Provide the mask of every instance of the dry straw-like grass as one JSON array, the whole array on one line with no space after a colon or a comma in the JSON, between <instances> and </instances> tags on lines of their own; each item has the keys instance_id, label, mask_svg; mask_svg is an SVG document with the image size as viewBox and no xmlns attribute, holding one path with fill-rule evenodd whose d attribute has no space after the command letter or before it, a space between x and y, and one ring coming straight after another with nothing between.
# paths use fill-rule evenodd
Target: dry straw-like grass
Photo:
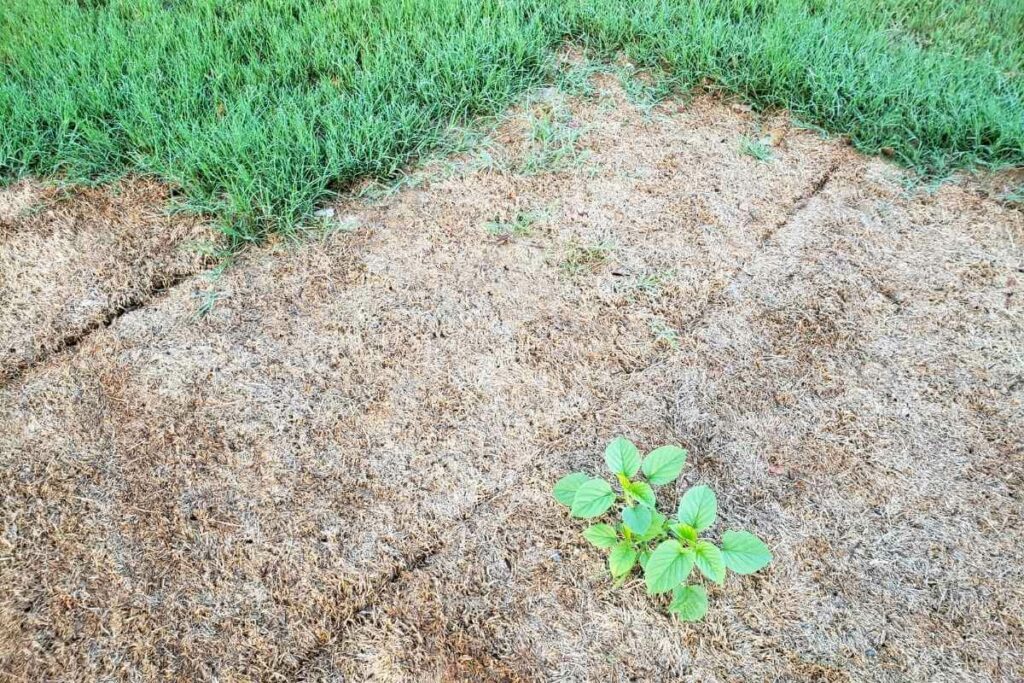
<instances>
[{"instance_id":1,"label":"dry straw-like grass","mask_svg":"<svg viewBox=\"0 0 1024 683\"><path fill-rule=\"evenodd\" d=\"M5 489L0 574L0 668L16 679L554 680L1009 680L1022 678L1022 419L1021 213L952 184L932 194L903 191L897 170L776 120L759 123L778 132L770 165L740 154L738 141L757 129L752 115L711 99L662 106L649 116L606 87L602 98L571 103L584 162L552 173L519 175L516 162L529 153L525 116L503 127L485 166L472 154L447 177L432 177L380 202L348 201L337 215L354 215L360 228L312 245L271 247L225 273L217 307L197 322L192 285L179 287L36 367L0 392L0 485ZM708 620L696 626L672 623L635 582L611 591L600 560L547 492L557 476L574 469L599 470L601 446L619 432L649 447L675 441L691 449L690 465L669 498L698 481L714 486L727 524L754 529L772 544L777 560L768 571L715 588ZM570 275L560 266L569 248L596 243L612 245L602 262ZM538 212L529 234L497 239L484 225L525 212ZM657 343L652 319L679 332L675 346Z\"/></svg>"},{"instance_id":2,"label":"dry straw-like grass","mask_svg":"<svg viewBox=\"0 0 1024 683\"><path fill-rule=\"evenodd\" d=\"M136 179L105 188L62 188L24 181L0 192L0 381L7 380L48 355L78 341L85 333L104 325L124 311L145 303L156 292L200 270L209 260L200 247L215 240L211 227L192 217L166 212L167 189L152 181Z\"/></svg>"}]
</instances>

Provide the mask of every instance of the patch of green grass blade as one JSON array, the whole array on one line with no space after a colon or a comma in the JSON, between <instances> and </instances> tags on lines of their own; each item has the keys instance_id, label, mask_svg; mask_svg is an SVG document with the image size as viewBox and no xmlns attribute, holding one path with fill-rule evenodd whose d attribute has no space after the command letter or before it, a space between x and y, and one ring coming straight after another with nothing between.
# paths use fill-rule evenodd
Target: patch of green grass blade
<instances>
[{"instance_id":1,"label":"patch of green grass blade","mask_svg":"<svg viewBox=\"0 0 1024 683\"><path fill-rule=\"evenodd\" d=\"M967 3L956 0L674 0L656 3L615 0L260 0L17 0L0 11L0 179L7 181L26 175L56 176L67 182L108 180L127 173L156 176L182 189L191 209L215 214L235 249L305 222L317 203L359 178L391 178L412 160L442 145L451 126L502 111L526 90L555 79L555 51L567 40L580 45L590 58L609 60L623 54L637 70L658 75L655 92L710 83L761 108L787 108L803 122L846 135L866 153L891 148L894 158L924 173L940 176L958 167L1024 165L1024 3L1014 0ZM533 160L538 170L563 162L569 146L556 125L540 140L543 156Z\"/></svg>"},{"instance_id":2,"label":"patch of green grass blade","mask_svg":"<svg viewBox=\"0 0 1024 683\"><path fill-rule=\"evenodd\" d=\"M663 320L659 319L653 319L650 323L651 330L654 335L656 344L664 345L674 350L679 348L680 342L680 336L678 331Z\"/></svg>"},{"instance_id":3,"label":"patch of green grass blade","mask_svg":"<svg viewBox=\"0 0 1024 683\"><path fill-rule=\"evenodd\" d=\"M529 236L532 232L534 224L543 217L541 212L534 211L518 213L512 221L501 221L497 219L485 223L484 228L488 234L499 238L520 237Z\"/></svg>"},{"instance_id":4,"label":"patch of green grass blade","mask_svg":"<svg viewBox=\"0 0 1024 683\"><path fill-rule=\"evenodd\" d=\"M566 274L573 276L592 271L601 265L607 262L613 250L612 242L605 240L590 244L571 243L568 248L561 263L561 268Z\"/></svg>"},{"instance_id":5,"label":"patch of green grass blade","mask_svg":"<svg viewBox=\"0 0 1024 683\"><path fill-rule=\"evenodd\" d=\"M538 111L532 112L530 116L530 143L529 150L522 163L521 171L526 174L535 174L560 171L575 164L581 157L578 147L581 131L574 123L568 110L560 105L545 102L538 107Z\"/></svg>"},{"instance_id":6,"label":"patch of green grass blade","mask_svg":"<svg viewBox=\"0 0 1024 683\"><path fill-rule=\"evenodd\" d=\"M61 175L74 179L129 172L157 175L184 189L195 207L219 215L225 233L239 246L300 223L332 191L362 177L391 177L411 160L441 142L450 125L506 108L524 90L539 83L549 59L550 36L543 26L525 19L517 3L460 0L296 1L118 0L90 3L27 0L8 5L0 15L0 175L10 178L26 174Z\"/></svg>"},{"instance_id":7,"label":"patch of green grass blade","mask_svg":"<svg viewBox=\"0 0 1024 683\"><path fill-rule=\"evenodd\" d=\"M767 162L773 160L773 153L771 147L762 141L747 137L742 137L740 144L740 152L762 162Z\"/></svg>"},{"instance_id":8,"label":"patch of green grass blade","mask_svg":"<svg viewBox=\"0 0 1024 683\"><path fill-rule=\"evenodd\" d=\"M672 94L675 88L674 78L658 69L642 72L630 67L622 67L617 70L620 84L631 103L648 112L657 104Z\"/></svg>"}]
</instances>

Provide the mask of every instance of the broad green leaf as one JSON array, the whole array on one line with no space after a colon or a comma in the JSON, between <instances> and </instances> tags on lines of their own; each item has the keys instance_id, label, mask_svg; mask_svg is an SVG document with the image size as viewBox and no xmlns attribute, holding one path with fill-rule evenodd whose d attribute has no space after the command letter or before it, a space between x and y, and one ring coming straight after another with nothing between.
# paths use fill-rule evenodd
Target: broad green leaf
<instances>
[{"instance_id":1,"label":"broad green leaf","mask_svg":"<svg viewBox=\"0 0 1024 683\"><path fill-rule=\"evenodd\" d=\"M699 621L707 614L708 602L706 590L702 585L688 585L675 588L673 594L673 599L668 609L669 613L674 614L684 621Z\"/></svg>"},{"instance_id":2,"label":"broad green leaf","mask_svg":"<svg viewBox=\"0 0 1024 683\"><path fill-rule=\"evenodd\" d=\"M650 551L644 550L639 553L639 562L642 568L645 569L649 558L651 554Z\"/></svg>"},{"instance_id":3,"label":"broad green leaf","mask_svg":"<svg viewBox=\"0 0 1024 683\"><path fill-rule=\"evenodd\" d=\"M681 540L685 540L692 544L696 543L698 539L698 531L688 524L677 523L672 525L672 529L678 534Z\"/></svg>"},{"instance_id":4,"label":"broad green leaf","mask_svg":"<svg viewBox=\"0 0 1024 683\"><path fill-rule=\"evenodd\" d=\"M599 524L589 527L583 531L584 538L596 547L604 549L614 546L618 541L618 535L614 527L607 524Z\"/></svg>"},{"instance_id":5,"label":"broad green leaf","mask_svg":"<svg viewBox=\"0 0 1024 683\"><path fill-rule=\"evenodd\" d=\"M715 583L720 584L724 581L726 571L726 567L722 556L722 552L716 546L710 542L705 540L699 540L694 548L695 564L703 575Z\"/></svg>"},{"instance_id":6,"label":"broad green leaf","mask_svg":"<svg viewBox=\"0 0 1024 683\"><path fill-rule=\"evenodd\" d=\"M645 457L642 464L642 471L651 485L663 485L674 481L679 475L685 463L687 451L677 446L664 446L654 450Z\"/></svg>"},{"instance_id":7,"label":"broad green leaf","mask_svg":"<svg viewBox=\"0 0 1024 683\"><path fill-rule=\"evenodd\" d=\"M652 510L652 519L650 525L645 533L637 537L636 541L643 542L649 541L660 535L663 531L666 520L665 516L655 510Z\"/></svg>"},{"instance_id":8,"label":"broad green leaf","mask_svg":"<svg viewBox=\"0 0 1024 683\"><path fill-rule=\"evenodd\" d=\"M661 543L653 552L647 562L645 569L645 580L648 592L654 594L667 592L684 581L692 569L694 561L692 550L684 548L678 541L670 540Z\"/></svg>"},{"instance_id":9,"label":"broad green leaf","mask_svg":"<svg viewBox=\"0 0 1024 683\"><path fill-rule=\"evenodd\" d=\"M751 574L761 569L771 562L773 558L772 554L766 545L756 536L746 531L736 531L730 530L723 534L721 542L721 549L724 562L726 567L739 574Z\"/></svg>"},{"instance_id":10,"label":"broad green leaf","mask_svg":"<svg viewBox=\"0 0 1024 683\"><path fill-rule=\"evenodd\" d=\"M624 576L629 573L637 562L637 553L633 546L627 541L622 541L615 545L609 554L608 561L609 570L614 578L619 578Z\"/></svg>"},{"instance_id":11,"label":"broad green leaf","mask_svg":"<svg viewBox=\"0 0 1024 683\"><path fill-rule=\"evenodd\" d=\"M637 447L629 440L624 437L619 436L609 443L605 451L605 461L609 469L615 474L622 474L630 478L634 476L640 468L640 457Z\"/></svg>"},{"instance_id":12,"label":"broad green leaf","mask_svg":"<svg viewBox=\"0 0 1024 683\"><path fill-rule=\"evenodd\" d=\"M681 523L690 525L699 532L709 527L714 523L717 513L717 504L715 495L709 487L703 485L692 488L686 492L680 502L677 517Z\"/></svg>"},{"instance_id":13,"label":"broad green leaf","mask_svg":"<svg viewBox=\"0 0 1024 683\"><path fill-rule=\"evenodd\" d=\"M616 497L609 484L604 479L594 478L582 484L578 489L572 504L571 513L573 517L588 518L596 517L605 513L614 502Z\"/></svg>"},{"instance_id":14,"label":"broad green leaf","mask_svg":"<svg viewBox=\"0 0 1024 683\"><path fill-rule=\"evenodd\" d=\"M556 500L564 505L571 507L577 491L581 485L590 479L586 474L578 472L564 476L554 486L553 494Z\"/></svg>"},{"instance_id":15,"label":"broad green leaf","mask_svg":"<svg viewBox=\"0 0 1024 683\"><path fill-rule=\"evenodd\" d=\"M645 482L631 482L624 485L624 490L646 506L653 508L656 506L656 497L653 490L649 484Z\"/></svg>"},{"instance_id":16,"label":"broad green leaf","mask_svg":"<svg viewBox=\"0 0 1024 683\"><path fill-rule=\"evenodd\" d=\"M653 515L651 509L642 505L631 506L624 508L622 512L623 521L628 528L635 534L640 535L646 533L652 521Z\"/></svg>"}]
</instances>

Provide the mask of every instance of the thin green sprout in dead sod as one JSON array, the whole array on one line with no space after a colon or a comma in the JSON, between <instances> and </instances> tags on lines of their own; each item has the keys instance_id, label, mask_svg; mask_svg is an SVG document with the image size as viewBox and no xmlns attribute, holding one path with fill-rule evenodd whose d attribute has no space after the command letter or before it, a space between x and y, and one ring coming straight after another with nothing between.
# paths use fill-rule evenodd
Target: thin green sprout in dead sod
<instances>
[{"instance_id":1,"label":"thin green sprout in dead sod","mask_svg":"<svg viewBox=\"0 0 1024 683\"><path fill-rule=\"evenodd\" d=\"M698 621L706 615L708 605L706 587L689 581L693 568L697 568L698 576L717 584L723 584L727 569L739 574L753 574L771 562L772 554L763 541L748 531L728 530L723 533L718 545L699 535L714 525L717 517L717 502L713 490L703 485L692 487L681 498L674 518L670 519L658 511L654 487L669 484L678 477L686 461L687 451L677 446L662 446L641 457L637 448L629 439L619 436L605 449L605 462L617 480L621 493L617 493L606 480L579 472L568 475L556 482L553 493L556 500L570 508L573 518L597 519L617 508L619 521L597 523L584 530L583 535L593 546L609 550L608 565L616 586L622 585L639 563L649 595L673 593L667 612L685 621Z\"/></svg>"}]
</instances>

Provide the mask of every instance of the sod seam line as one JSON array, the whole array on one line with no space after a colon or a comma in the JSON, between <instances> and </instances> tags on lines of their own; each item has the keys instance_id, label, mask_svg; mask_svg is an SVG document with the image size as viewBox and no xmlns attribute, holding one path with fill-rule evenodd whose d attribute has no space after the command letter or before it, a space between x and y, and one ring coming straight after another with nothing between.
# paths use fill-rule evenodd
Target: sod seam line
<instances>
[{"instance_id":1,"label":"sod seam line","mask_svg":"<svg viewBox=\"0 0 1024 683\"><path fill-rule=\"evenodd\" d=\"M65 336L55 345L42 351L19 363L0 378L0 391L12 387L30 373L62 355L75 353L82 343L98 331L108 328L125 315L144 308L168 295L177 288L210 272L209 268L189 273L182 273L171 276L164 284L156 285L160 278L154 278L145 291L123 303L113 307L100 319L92 322L81 329Z\"/></svg>"},{"instance_id":2,"label":"sod seam line","mask_svg":"<svg viewBox=\"0 0 1024 683\"><path fill-rule=\"evenodd\" d=\"M528 463L523 463L522 469L513 468L511 480L494 488L484 495L462 514L454 518L448 525L450 530L447 537L429 545L392 569L385 579L379 582L376 588L368 591L366 599L349 611L349 618L334 618L329 621L336 631L331 637L316 645L299 657L297 662L287 673L289 680L308 680L307 670L317 657L331 646L343 641L347 634L353 629L366 622L373 611L387 596L388 589L392 586L402 583L408 575L428 566L434 558L448 547L447 539L456 531L464 529L469 520L475 516L480 508L491 503L497 498L511 489L523 479Z\"/></svg>"},{"instance_id":3,"label":"sod seam line","mask_svg":"<svg viewBox=\"0 0 1024 683\"><path fill-rule=\"evenodd\" d=\"M776 234L790 224L805 210L812 200L816 197L827 187L834 175L843 166L843 159L837 159L831 163L824 173L813 183L808 191L797 197L785 216L768 229L748 256L731 272L727 281L710 296L705 304L687 324L693 328L703 320L707 314L724 300L724 294L736 281L754 259L761 253Z\"/></svg>"},{"instance_id":4,"label":"sod seam line","mask_svg":"<svg viewBox=\"0 0 1024 683\"><path fill-rule=\"evenodd\" d=\"M737 280L747 267L764 249L774 236L788 225L827 187L834 175L843 165L843 160L839 159L832 162L823 174L811 185L810 189L796 198L786 215L767 230L749 256L740 265L733 269L725 283L713 292L692 318L686 321L685 325L693 330L702 323L709 313L724 302L724 294ZM623 370L616 374L632 375L645 372L664 361L660 358L655 358L649 363L633 369Z\"/></svg>"}]
</instances>

